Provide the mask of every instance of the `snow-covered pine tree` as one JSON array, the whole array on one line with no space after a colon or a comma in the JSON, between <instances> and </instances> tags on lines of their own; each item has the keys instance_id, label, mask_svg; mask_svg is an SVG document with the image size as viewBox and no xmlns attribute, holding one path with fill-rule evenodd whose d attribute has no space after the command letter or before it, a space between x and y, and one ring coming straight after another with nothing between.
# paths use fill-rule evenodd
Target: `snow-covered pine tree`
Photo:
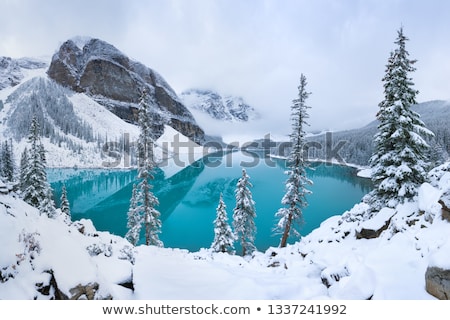
<instances>
[{"instance_id":1,"label":"snow-covered pine tree","mask_svg":"<svg viewBox=\"0 0 450 320\"><path fill-rule=\"evenodd\" d=\"M128 230L125 237L130 243L136 246L139 241L142 224L142 217L139 210L137 210L138 206L138 202L139 198L137 186L135 183L133 186L132 195L129 208L127 215L127 228Z\"/></svg>"},{"instance_id":2,"label":"snow-covered pine tree","mask_svg":"<svg viewBox=\"0 0 450 320\"><path fill-rule=\"evenodd\" d=\"M164 246L158 235L161 231L161 226L160 213L155 207L159 205L159 201L152 191L152 187L150 180L154 179L153 173L154 171L154 153L153 155L154 142L152 138L152 118L150 114L149 97L145 88L140 99L138 114L138 123L140 132L137 143L138 158L138 177L140 181L137 186L138 192L138 199L136 209L142 217L145 228L145 241L146 245Z\"/></svg>"},{"instance_id":3,"label":"snow-covered pine tree","mask_svg":"<svg viewBox=\"0 0 450 320\"><path fill-rule=\"evenodd\" d=\"M229 224L228 223L228 218L226 210L226 206L223 200L223 196L221 193L220 197L219 204L216 210L216 218L214 221L214 239L211 245L211 249L215 252L228 252L230 253L234 251L234 245L235 237Z\"/></svg>"},{"instance_id":4,"label":"snow-covered pine tree","mask_svg":"<svg viewBox=\"0 0 450 320\"><path fill-rule=\"evenodd\" d=\"M285 207L279 209L275 216L280 219L274 230L282 234L280 242L280 247L285 247L287 243L288 237L292 235L299 238L300 234L298 228L303 221L302 209L307 206L306 195L312 193L305 187L313 182L307 178L306 171L307 163L306 163L304 146L306 133L304 127L309 124L305 121L309 116L306 109L311 108L306 105L306 100L310 94L306 89L307 82L305 76L301 73L300 82L298 89L298 98L294 99L291 108L292 132L290 136L292 146L291 151L287 160L287 172L288 178L286 182L286 192L281 202Z\"/></svg>"},{"instance_id":5,"label":"snow-covered pine tree","mask_svg":"<svg viewBox=\"0 0 450 320\"><path fill-rule=\"evenodd\" d=\"M384 99L380 102L377 117L379 121L378 131L374 140L375 145L374 152L370 160L370 165L372 169L372 180L374 184L374 189L364 200L370 203L375 212L384 206L393 207L400 203L417 195L417 187L424 182L428 165L427 155L429 147L423 136L433 136L432 132L427 129L417 113L411 110L411 106L417 103L416 98L418 91L414 89L412 79L408 74L416 70L414 66L415 60L411 60L405 46L408 39L403 32L403 28L399 29L396 41L397 48L391 53L386 66L386 73L382 80L384 84Z\"/></svg>"},{"instance_id":6,"label":"snow-covered pine tree","mask_svg":"<svg viewBox=\"0 0 450 320\"><path fill-rule=\"evenodd\" d=\"M19 173L19 189L23 192L25 189L25 180L27 175L28 165L28 151L27 147L25 147L21 155Z\"/></svg>"},{"instance_id":7,"label":"snow-covered pine tree","mask_svg":"<svg viewBox=\"0 0 450 320\"><path fill-rule=\"evenodd\" d=\"M67 195L67 190L65 185L64 183L61 190L60 205L60 209L63 214L67 217L70 222L71 219L70 205L69 203Z\"/></svg>"},{"instance_id":8,"label":"snow-covered pine tree","mask_svg":"<svg viewBox=\"0 0 450 320\"><path fill-rule=\"evenodd\" d=\"M39 124L36 117L33 117L31 124L29 137L28 140L30 147L28 154L27 168L23 171L23 199L29 204L39 209L41 214L45 214L49 217L54 217L55 213L55 205L53 200L52 191L47 179L45 155L45 151L40 139L40 133Z\"/></svg>"},{"instance_id":9,"label":"snow-covered pine tree","mask_svg":"<svg viewBox=\"0 0 450 320\"><path fill-rule=\"evenodd\" d=\"M12 140L9 141L11 142L6 141L3 143L1 153L1 173L3 177L4 177L6 181L11 182L14 180L15 176L15 164L14 160L13 151Z\"/></svg>"},{"instance_id":10,"label":"snow-covered pine tree","mask_svg":"<svg viewBox=\"0 0 450 320\"><path fill-rule=\"evenodd\" d=\"M235 192L236 206L233 211L233 226L236 239L238 240L242 248L242 256L251 255L256 249L254 244L256 232L256 226L254 220L256 217L255 203L252 198L252 194L249 188L253 186L252 185L249 180L250 178L245 169L242 169L242 176L238 181Z\"/></svg>"}]
</instances>

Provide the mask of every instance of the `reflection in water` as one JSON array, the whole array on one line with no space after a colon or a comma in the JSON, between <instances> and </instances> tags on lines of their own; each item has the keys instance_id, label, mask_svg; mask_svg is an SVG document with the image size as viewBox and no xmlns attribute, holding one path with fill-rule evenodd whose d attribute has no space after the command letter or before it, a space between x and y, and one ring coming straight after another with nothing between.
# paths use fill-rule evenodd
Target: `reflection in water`
<instances>
[{"instance_id":1,"label":"reflection in water","mask_svg":"<svg viewBox=\"0 0 450 320\"><path fill-rule=\"evenodd\" d=\"M49 174L51 185L54 190L55 201L58 205L63 182L66 186L69 201L71 205L71 213L73 221L84 218L93 220L97 230L106 230L122 236L126 234L127 214L129 207L133 184L138 182L137 177L137 170L113 170L95 169L95 170L51 169ZM164 179L164 173L157 168L152 182L154 194L158 197L160 204L157 209L161 212L161 221L167 219L193 185L197 176L204 170L204 164L199 161L177 173L168 179ZM62 173L66 170L69 172Z\"/></svg>"},{"instance_id":2,"label":"reflection in water","mask_svg":"<svg viewBox=\"0 0 450 320\"><path fill-rule=\"evenodd\" d=\"M199 161L166 180L162 171L158 170L153 181L153 190L160 202L159 209L163 224L160 238L167 247L185 248L194 251L204 247L209 247L214 237L213 224L220 193L223 193L230 221L235 203L234 194L236 184L241 174L242 164L252 161L247 154L235 153L208 157L207 162ZM58 205L63 181L66 186L71 207L73 221L83 218L91 218L98 231L106 230L122 236L126 233L126 219L133 185L136 181L137 170L114 170L94 169L90 170L58 169L50 169L49 179L54 190L55 201ZM308 206L304 211L305 223L300 232L305 236L325 219L336 214L340 214L349 209L363 197L372 187L369 179L356 177L356 169L350 167L311 162L311 167L307 172L308 176L315 184L309 188L314 194L308 196ZM255 244L259 250L265 250L270 246L278 246L279 237L271 233L276 222L274 215L281 205L281 199L284 194L284 184L287 179L285 161L280 159L270 159L275 166L268 166L261 158L259 164L246 169L254 186L251 190L256 204L257 215L256 219L257 231Z\"/></svg>"}]
</instances>

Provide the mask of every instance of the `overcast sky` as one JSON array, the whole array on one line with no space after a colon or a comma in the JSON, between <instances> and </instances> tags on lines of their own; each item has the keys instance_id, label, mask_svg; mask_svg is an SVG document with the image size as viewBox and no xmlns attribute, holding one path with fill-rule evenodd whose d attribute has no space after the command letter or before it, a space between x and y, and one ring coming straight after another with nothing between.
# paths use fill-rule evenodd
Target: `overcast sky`
<instances>
[{"instance_id":1,"label":"overcast sky","mask_svg":"<svg viewBox=\"0 0 450 320\"><path fill-rule=\"evenodd\" d=\"M412 59L417 59L417 71L411 75L419 92L418 102L436 99L450 100L450 1L388 0L221 0L127 0L123 1L103 0L62 1L58 0L0 0L0 55L14 57L52 55L65 40L77 35L96 37L107 41L132 58L141 62L159 72L178 93L190 88L214 89L221 93L241 96L262 114L264 130L277 132L289 132L289 118L291 101L296 97L300 74L304 73L308 80L308 90L313 93L308 100L311 130L356 128L374 119L378 104L383 97L382 79L389 52L395 48L394 42L399 28L403 24L405 34L411 39L406 45Z\"/></svg>"}]
</instances>

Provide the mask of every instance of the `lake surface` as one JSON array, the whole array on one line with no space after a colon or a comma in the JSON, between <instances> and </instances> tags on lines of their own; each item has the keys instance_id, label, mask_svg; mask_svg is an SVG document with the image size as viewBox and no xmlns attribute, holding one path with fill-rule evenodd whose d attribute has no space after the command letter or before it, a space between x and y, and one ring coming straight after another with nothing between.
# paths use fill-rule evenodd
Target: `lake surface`
<instances>
[{"instance_id":1,"label":"lake surface","mask_svg":"<svg viewBox=\"0 0 450 320\"><path fill-rule=\"evenodd\" d=\"M263 158L258 160L239 152L235 152L224 156L209 157L208 161L200 161L166 179L162 170L158 170L153 181L155 195L159 198L160 205L157 209L161 212L162 230L160 237L166 247L184 248L193 251L210 247L214 237L213 225L220 194L223 193L230 223L235 202L234 193L236 184L242 173L243 164L250 177L250 182L254 185L251 189L256 206L257 217L255 221L257 228L255 244L261 252L272 246L278 246L280 235L273 235L273 228L277 221L274 215L281 206L281 200L285 192L284 185L287 178L284 160ZM79 169L48 169L48 177L54 192L56 205L58 205L62 184L66 185L73 220L87 218L92 220L97 230L110 232L122 236L126 234L127 213L133 185L136 181L137 170ZM319 226L322 221L331 216L341 214L352 207L371 189L371 183L369 179L357 177L355 168L321 163L312 163L306 174L315 183L308 188L313 192L308 197L308 207L304 209L304 224L301 230L303 236Z\"/></svg>"}]
</instances>

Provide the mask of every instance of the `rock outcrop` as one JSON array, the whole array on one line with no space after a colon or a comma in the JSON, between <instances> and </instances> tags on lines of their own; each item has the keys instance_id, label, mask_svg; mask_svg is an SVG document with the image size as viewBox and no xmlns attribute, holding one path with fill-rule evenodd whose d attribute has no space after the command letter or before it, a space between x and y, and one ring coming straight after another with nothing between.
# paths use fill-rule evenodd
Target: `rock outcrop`
<instances>
[{"instance_id":1,"label":"rock outcrop","mask_svg":"<svg viewBox=\"0 0 450 320\"><path fill-rule=\"evenodd\" d=\"M369 220L363 222L356 231L355 235L357 239L369 239L378 238L382 233L384 231L390 226L391 219L395 212L393 209L383 208L373 219Z\"/></svg>"},{"instance_id":2,"label":"rock outcrop","mask_svg":"<svg viewBox=\"0 0 450 320\"><path fill-rule=\"evenodd\" d=\"M441 215L442 219L448 221L446 222L450 222L450 190L445 191L439 200L439 205L440 203L442 207L441 211Z\"/></svg>"},{"instance_id":3,"label":"rock outcrop","mask_svg":"<svg viewBox=\"0 0 450 320\"><path fill-rule=\"evenodd\" d=\"M426 284L426 288L427 292L439 299L444 300L450 300L450 270L443 269L439 267L433 266L427 269L425 276Z\"/></svg>"},{"instance_id":4,"label":"rock outcrop","mask_svg":"<svg viewBox=\"0 0 450 320\"><path fill-rule=\"evenodd\" d=\"M155 139L162 134L164 124L168 124L196 142L201 143L204 139L204 132L198 125L190 112L179 99L174 91L158 73L142 64L129 58L113 46L99 39L86 39L82 42L70 40L63 43L58 52L54 54L48 72L49 77L64 86L68 87L77 92L85 93L123 119L130 122L136 122L137 108L142 89L146 87L150 94L156 121L154 125Z\"/></svg>"}]
</instances>

